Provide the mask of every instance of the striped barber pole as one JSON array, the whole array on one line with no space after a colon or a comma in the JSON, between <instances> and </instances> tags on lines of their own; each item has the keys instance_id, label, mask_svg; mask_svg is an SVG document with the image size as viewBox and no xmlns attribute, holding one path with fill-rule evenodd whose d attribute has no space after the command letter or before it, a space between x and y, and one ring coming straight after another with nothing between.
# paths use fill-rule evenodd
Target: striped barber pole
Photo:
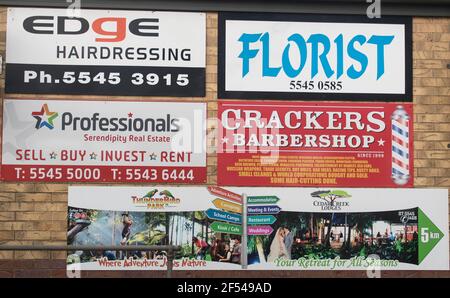
<instances>
[{"instance_id":1,"label":"striped barber pole","mask_svg":"<svg viewBox=\"0 0 450 298\"><path fill-rule=\"evenodd\" d=\"M392 178L395 184L400 185L405 185L410 178L410 168L409 159L410 151L409 140L410 118L402 106L398 106L391 116L392 136Z\"/></svg>"}]
</instances>

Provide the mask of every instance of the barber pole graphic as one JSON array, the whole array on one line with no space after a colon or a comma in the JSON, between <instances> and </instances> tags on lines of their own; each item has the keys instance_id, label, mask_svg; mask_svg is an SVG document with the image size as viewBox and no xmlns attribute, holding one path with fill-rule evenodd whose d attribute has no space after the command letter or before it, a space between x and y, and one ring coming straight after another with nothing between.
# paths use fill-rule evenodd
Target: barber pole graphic
<instances>
[{"instance_id":1,"label":"barber pole graphic","mask_svg":"<svg viewBox=\"0 0 450 298\"><path fill-rule=\"evenodd\" d=\"M393 113L391 118L392 130L392 178L395 184L400 185L405 185L408 181L410 177L410 171L409 158L410 154L409 137L409 132L410 118L406 111L404 110L403 106L398 106L396 110Z\"/></svg>"}]
</instances>

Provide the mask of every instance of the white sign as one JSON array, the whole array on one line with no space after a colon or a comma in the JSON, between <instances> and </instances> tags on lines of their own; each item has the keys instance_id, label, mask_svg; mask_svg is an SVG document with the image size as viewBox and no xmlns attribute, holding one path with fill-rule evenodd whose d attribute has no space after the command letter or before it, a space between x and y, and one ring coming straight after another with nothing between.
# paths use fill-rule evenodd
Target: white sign
<instances>
[{"instance_id":1,"label":"white sign","mask_svg":"<svg viewBox=\"0 0 450 298\"><path fill-rule=\"evenodd\" d=\"M15 100L5 99L4 104L4 112L2 156L2 179L16 181L33 181L150 182L202 183L206 181L205 125L206 107L205 103L149 102L115 101L31 100Z\"/></svg>"},{"instance_id":2,"label":"white sign","mask_svg":"<svg viewBox=\"0 0 450 298\"><path fill-rule=\"evenodd\" d=\"M56 93L91 94L203 96L204 90L204 79L206 36L206 15L201 13L144 11L96 10L82 10L79 17L68 16L65 9L17 8L9 8L7 19L7 82L6 86L8 93Z\"/></svg>"},{"instance_id":3,"label":"white sign","mask_svg":"<svg viewBox=\"0 0 450 298\"><path fill-rule=\"evenodd\" d=\"M230 227L238 227L238 224L228 224L226 219L212 219L207 216L208 210L216 210L215 201L218 196L209 192L207 187L168 187L164 185L155 185L146 187L107 187L97 186L91 187L73 186L69 187L68 210L68 244L76 246L85 244L120 245L127 246L169 244L184 247L178 252L173 264L174 270L241 270L240 257L236 258L231 256L238 251L240 235L213 230L215 226L220 225L225 228ZM70 255L67 269L96 270L165 270L167 266L166 252L146 252L142 254L130 251L127 255L121 252L110 252L90 258L88 252L77 251ZM241 254L246 251L241 247ZM76 264L79 259L81 264Z\"/></svg>"},{"instance_id":4,"label":"white sign","mask_svg":"<svg viewBox=\"0 0 450 298\"><path fill-rule=\"evenodd\" d=\"M227 207L237 204L225 195L218 197L218 193L207 187L173 187L162 185L153 185L146 187L91 187L75 186L69 187L69 200L68 243L74 245L99 243L97 238L91 235L104 235L100 240L108 244L136 245L148 243L165 244L166 234L169 233L169 243L183 246L182 258L174 261L174 269L205 269L234 270L243 269L247 265L248 270L365 270L369 271L394 270L449 270L448 193L447 189L380 189L348 188L344 189L314 188L231 187L224 190L238 195L244 194L246 212L241 213ZM238 230L245 220L248 224L248 237L241 240L248 242L248 247L241 247L240 254L247 254L248 262L230 264L229 260L223 260L225 253L217 255L217 251L227 251L240 243L240 232L226 232L228 228ZM88 258L81 262L82 269L109 270L132 269L136 267L126 265L127 259L121 258L117 263L105 261L112 255L105 255L92 260ZM146 264L144 268L165 269L164 258L139 256L138 260ZM202 245L198 238L210 246L204 250L198 250ZM200 246L192 250L192 244ZM162 264L155 265L155 259ZM193 235L198 239L192 242Z\"/></svg>"},{"instance_id":5,"label":"white sign","mask_svg":"<svg viewBox=\"0 0 450 298\"><path fill-rule=\"evenodd\" d=\"M425 270L449 270L448 201L448 191L444 189L381 189L347 188L341 189L319 188L254 188L242 189L251 199L248 206L257 207L262 204L250 204L251 201L263 200L267 198L276 198L276 205L282 210L274 215L277 221L270 226L274 231L264 241L264 255L248 254L249 270ZM290 233L292 242L284 241Z\"/></svg>"},{"instance_id":6,"label":"white sign","mask_svg":"<svg viewBox=\"0 0 450 298\"><path fill-rule=\"evenodd\" d=\"M219 23L223 28L219 44L222 50L219 74L222 76L219 98L244 98L249 95L253 98L273 98L320 99L365 100L363 99L410 101L410 51L409 23L402 19L380 23L371 23L358 17L321 17L287 16L272 15L259 17L248 14L232 14L222 14Z\"/></svg>"}]
</instances>

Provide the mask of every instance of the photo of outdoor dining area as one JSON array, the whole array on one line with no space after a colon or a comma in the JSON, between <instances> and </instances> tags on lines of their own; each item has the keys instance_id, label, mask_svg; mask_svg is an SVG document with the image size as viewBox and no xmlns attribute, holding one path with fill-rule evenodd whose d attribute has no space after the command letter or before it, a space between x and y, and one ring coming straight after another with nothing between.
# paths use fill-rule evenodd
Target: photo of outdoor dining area
<instances>
[{"instance_id":1,"label":"photo of outdoor dining area","mask_svg":"<svg viewBox=\"0 0 450 298\"><path fill-rule=\"evenodd\" d=\"M290 259L296 259L303 257L318 259L324 259L340 257L342 259L349 259L353 257L365 257L375 254L382 260L395 260L406 263L418 264L418 208L413 209L379 212L349 213L314 213L281 211L277 216L277 221L273 227L276 232L279 225L285 227L294 233L294 239L290 253ZM270 252L270 247L275 234L267 236L258 236L258 241L253 241L264 249L258 249L257 244L253 252L250 246L250 259L254 262L264 262L263 253L257 254L258 250L263 251L267 257Z\"/></svg>"}]
</instances>

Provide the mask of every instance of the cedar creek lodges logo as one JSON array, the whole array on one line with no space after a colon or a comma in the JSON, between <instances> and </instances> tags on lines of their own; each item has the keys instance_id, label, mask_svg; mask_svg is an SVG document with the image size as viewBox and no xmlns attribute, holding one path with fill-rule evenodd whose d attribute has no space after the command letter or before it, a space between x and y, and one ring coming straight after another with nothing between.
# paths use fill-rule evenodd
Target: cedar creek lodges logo
<instances>
[{"instance_id":1,"label":"cedar creek lodges logo","mask_svg":"<svg viewBox=\"0 0 450 298\"><path fill-rule=\"evenodd\" d=\"M153 189L145 194L144 196L133 196L131 197L133 204L137 207L142 207L148 209L152 209L163 210L167 208L175 207L177 205L182 201L178 198L174 197L170 191L164 190L158 193L158 189Z\"/></svg>"},{"instance_id":2,"label":"cedar creek lodges logo","mask_svg":"<svg viewBox=\"0 0 450 298\"><path fill-rule=\"evenodd\" d=\"M325 211L329 210L330 211L337 211L342 210L343 207L349 207L349 201L341 201L339 199L348 198L352 196L345 191L341 190L325 190L321 191L316 191L310 194L312 197L322 199L313 201L313 206L318 207Z\"/></svg>"}]
</instances>

